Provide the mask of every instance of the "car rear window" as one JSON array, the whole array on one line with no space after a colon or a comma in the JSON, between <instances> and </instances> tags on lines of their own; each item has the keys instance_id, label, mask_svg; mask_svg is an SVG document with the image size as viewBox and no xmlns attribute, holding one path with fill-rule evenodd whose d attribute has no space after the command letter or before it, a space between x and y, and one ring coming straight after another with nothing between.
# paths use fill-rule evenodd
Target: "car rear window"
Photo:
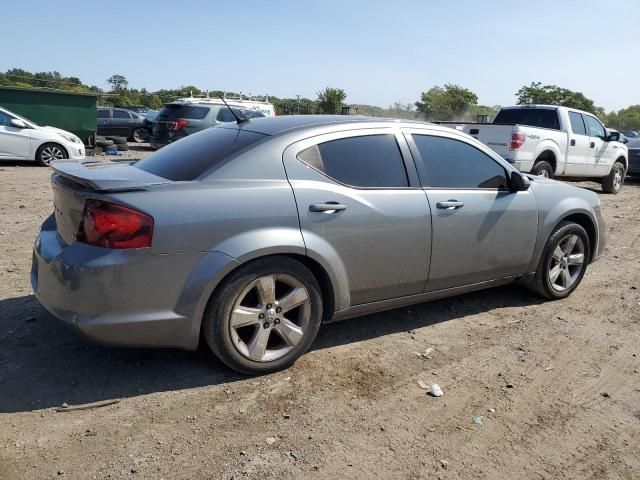
<instances>
[{"instance_id":1,"label":"car rear window","mask_svg":"<svg viewBox=\"0 0 640 480\"><path fill-rule=\"evenodd\" d=\"M502 109L494 119L494 124L515 124L559 130L560 126L557 111L553 109L535 108L518 108L514 109Z\"/></svg>"},{"instance_id":2,"label":"car rear window","mask_svg":"<svg viewBox=\"0 0 640 480\"><path fill-rule=\"evenodd\" d=\"M177 104L169 104L164 106L157 116L158 119L171 120L179 118L190 119L203 119L209 111L209 107Z\"/></svg>"},{"instance_id":3,"label":"car rear window","mask_svg":"<svg viewBox=\"0 0 640 480\"><path fill-rule=\"evenodd\" d=\"M213 127L182 139L163 148L157 152L137 162L135 166L145 171L172 181L187 181L194 180L203 174L222 164L233 155L243 149L267 137L267 135L244 130L218 127Z\"/></svg>"}]
</instances>

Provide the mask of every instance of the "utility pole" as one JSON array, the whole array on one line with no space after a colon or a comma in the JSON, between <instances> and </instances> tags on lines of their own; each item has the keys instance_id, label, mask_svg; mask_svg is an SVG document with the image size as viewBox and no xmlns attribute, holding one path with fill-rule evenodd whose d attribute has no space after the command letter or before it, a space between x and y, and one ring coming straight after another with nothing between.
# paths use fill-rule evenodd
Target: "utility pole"
<instances>
[{"instance_id":1,"label":"utility pole","mask_svg":"<svg viewBox=\"0 0 640 480\"><path fill-rule=\"evenodd\" d=\"M296 95L297 99L297 115L301 114L300 113L300 95L298 95L300 94Z\"/></svg>"}]
</instances>

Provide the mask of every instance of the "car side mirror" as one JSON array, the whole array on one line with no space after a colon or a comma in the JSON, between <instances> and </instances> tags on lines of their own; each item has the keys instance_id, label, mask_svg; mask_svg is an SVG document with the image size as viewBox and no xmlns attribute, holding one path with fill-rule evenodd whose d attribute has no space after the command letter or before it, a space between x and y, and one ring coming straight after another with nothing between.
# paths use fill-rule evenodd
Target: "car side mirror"
<instances>
[{"instance_id":1,"label":"car side mirror","mask_svg":"<svg viewBox=\"0 0 640 480\"><path fill-rule=\"evenodd\" d=\"M607 136L606 141L610 142L613 141L620 141L620 133L618 132L612 132Z\"/></svg>"},{"instance_id":2,"label":"car side mirror","mask_svg":"<svg viewBox=\"0 0 640 480\"><path fill-rule=\"evenodd\" d=\"M512 191L524 191L528 190L530 186L530 182L528 178L516 171L512 171L510 178L510 183Z\"/></svg>"},{"instance_id":3,"label":"car side mirror","mask_svg":"<svg viewBox=\"0 0 640 480\"><path fill-rule=\"evenodd\" d=\"M11 119L10 124L11 122L11 126L18 128L25 129L23 128L28 128L26 123L22 120L18 119L13 118L15 119Z\"/></svg>"}]
</instances>

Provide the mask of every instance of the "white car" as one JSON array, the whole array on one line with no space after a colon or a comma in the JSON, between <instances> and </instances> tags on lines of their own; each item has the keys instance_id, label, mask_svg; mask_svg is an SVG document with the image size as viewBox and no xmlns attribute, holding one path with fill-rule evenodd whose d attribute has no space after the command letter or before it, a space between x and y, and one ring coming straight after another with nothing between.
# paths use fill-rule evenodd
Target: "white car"
<instances>
[{"instance_id":1,"label":"white car","mask_svg":"<svg viewBox=\"0 0 640 480\"><path fill-rule=\"evenodd\" d=\"M85 157L85 148L83 142L75 135L67 131L48 126L40 126L18 115L0 107L0 160L6 159L15 160L34 160L44 166L48 166L52 161L62 159L81 159Z\"/></svg>"}]
</instances>

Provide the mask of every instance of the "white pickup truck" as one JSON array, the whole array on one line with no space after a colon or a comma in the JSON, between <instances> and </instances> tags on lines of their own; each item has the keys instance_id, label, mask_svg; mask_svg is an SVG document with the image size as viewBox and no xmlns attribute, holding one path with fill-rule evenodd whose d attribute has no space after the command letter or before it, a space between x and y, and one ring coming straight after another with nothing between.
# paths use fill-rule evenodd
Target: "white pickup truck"
<instances>
[{"instance_id":1,"label":"white pickup truck","mask_svg":"<svg viewBox=\"0 0 640 480\"><path fill-rule=\"evenodd\" d=\"M604 192L611 193L618 193L622 187L628 166L628 148L620 141L620 134L616 132L608 133L602 123L592 114L565 107L538 105L520 105L501 109L491 124L465 124L462 128L464 132L469 134L490 147L522 172L548 177L567 177L597 179L601 184Z\"/></svg>"}]
</instances>

